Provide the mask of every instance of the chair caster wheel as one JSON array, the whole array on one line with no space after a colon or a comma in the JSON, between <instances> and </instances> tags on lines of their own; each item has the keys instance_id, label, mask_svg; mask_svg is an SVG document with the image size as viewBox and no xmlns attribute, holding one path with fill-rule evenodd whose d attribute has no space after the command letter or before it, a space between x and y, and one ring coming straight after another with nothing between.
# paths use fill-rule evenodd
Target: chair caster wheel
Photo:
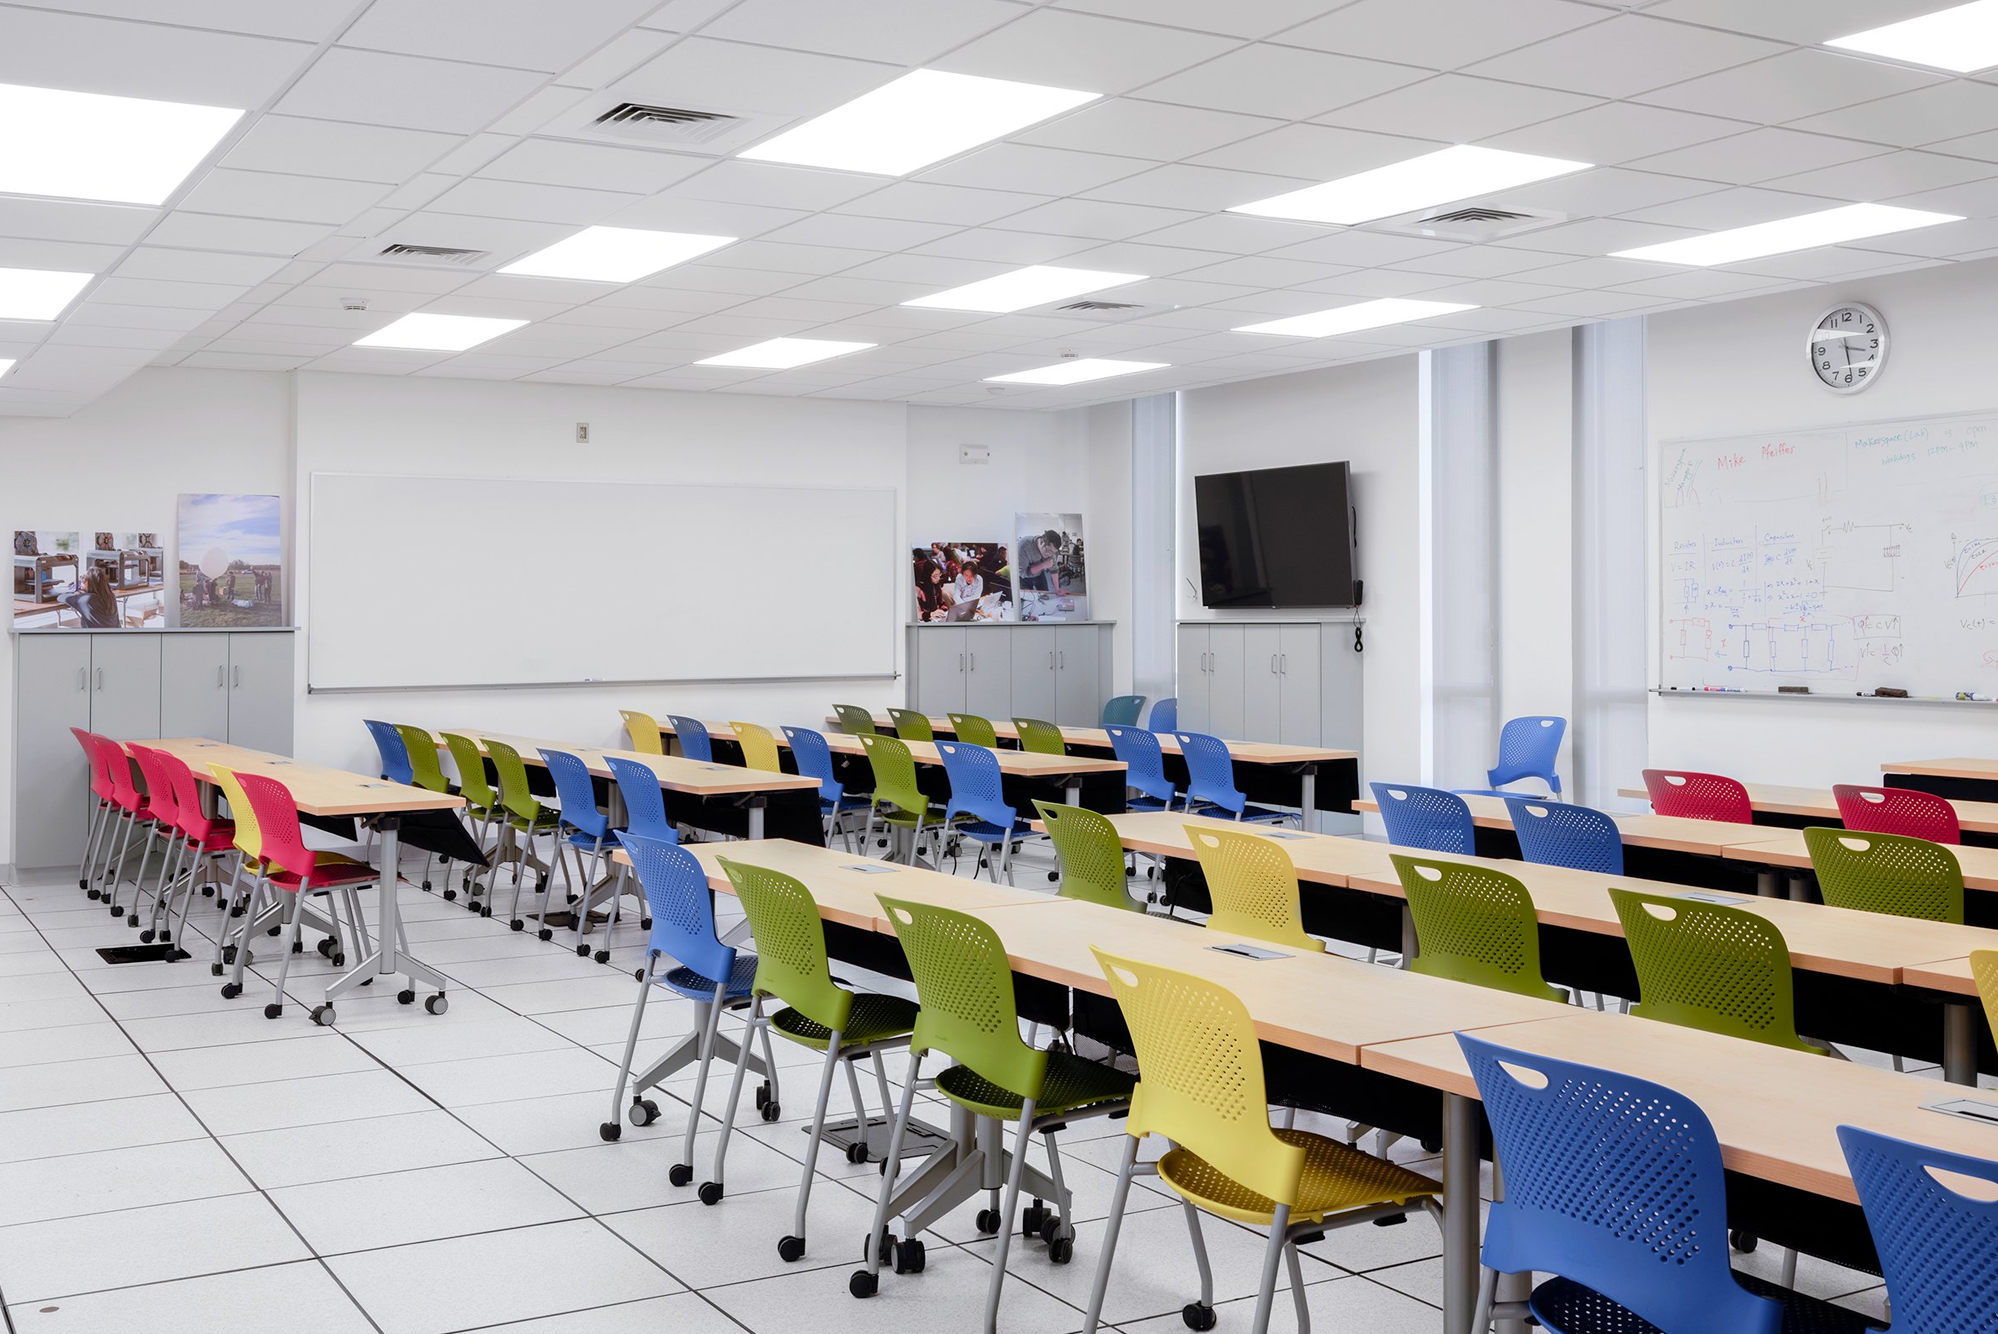
<instances>
[{"instance_id":1,"label":"chair caster wheel","mask_svg":"<svg viewBox=\"0 0 1998 1334\"><path fill-rule=\"evenodd\" d=\"M1059 872L1049 872L1047 876L1049 883L1055 883L1059 881Z\"/></svg>"},{"instance_id":2,"label":"chair caster wheel","mask_svg":"<svg viewBox=\"0 0 1998 1334\"><path fill-rule=\"evenodd\" d=\"M1000 1227L1000 1215L997 1209L981 1209L976 1216L975 1223L979 1231L987 1235L993 1235L997 1233Z\"/></svg>"},{"instance_id":3,"label":"chair caster wheel","mask_svg":"<svg viewBox=\"0 0 1998 1334\"><path fill-rule=\"evenodd\" d=\"M1051 1213L1044 1218L1039 1234L1043 1241L1052 1246L1060 1235L1062 1219Z\"/></svg>"},{"instance_id":4,"label":"chair caster wheel","mask_svg":"<svg viewBox=\"0 0 1998 1334\"><path fill-rule=\"evenodd\" d=\"M88 900L97 901L102 897L100 891L95 889L89 889L87 893Z\"/></svg>"},{"instance_id":5,"label":"chair caster wheel","mask_svg":"<svg viewBox=\"0 0 1998 1334\"><path fill-rule=\"evenodd\" d=\"M538 939L545 942L552 939L553 932L551 928L543 927L537 933Z\"/></svg>"},{"instance_id":6,"label":"chair caster wheel","mask_svg":"<svg viewBox=\"0 0 1998 1334\"><path fill-rule=\"evenodd\" d=\"M130 927L137 927L139 924L139 918L136 912L127 915L126 924Z\"/></svg>"},{"instance_id":7,"label":"chair caster wheel","mask_svg":"<svg viewBox=\"0 0 1998 1334\"><path fill-rule=\"evenodd\" d=\"M724 1191L723 1184L719 1182L706 1182L701 1185L698 1192L698 1197L704 1205L711 1206L720 1202L724 1197Z\"/></svg>"},{"instance_id":8,"label":"chair caster wheel","mask_svg":"<svg viewBox=\"0 0 1998 1334\"><path fill-rule=\"evenodd\" d=\"M524 930L524 919L515 918L509 921L509 929L515 932L520 932Z\"/></svg>"},{"instance_id":9,"label":"chair caster wheel","mask_svg":"<svg viewBox=\"0 0 1998 1334\"><path fill-rule=\"evenodd\" d=\"M644 969L641 967L634 970L633 976L635 980L644 981Z\"/></svg>"},{"instance_id":10,"label":"chair caster wheel","mask_svg":"<svg viewBox=\"0 0 1998 1334\"><path fill-rule=\"evenodd\" d=\"M1073 1240L1066 1237L1058 1237L1049 1243L1048 1256L1051 1262L1057 1265L1066 1265L1073 1259Z\"/></svg>"},{"instance_id":11,"label":"chair caster wheel","mask_svg":"<svg viewBox=\"0 0 1998 1334\"><path fill-rule=\"evenodd\" d=\"M294 940L291 945L291 953L296 954L302 954L303 950L303 944L302 940Z\"/></svg>"},{"instance_id":12,"label":"chair caster wheel","mask_svg":"<svg viewBox=\"0 0 1998 1334\"><path fill-rule=\"evenodd\" d=\"M864 1299L874 1296L878 1290L878 1278L874 1273L864 1270L853 1272L849 1280L849 1292L854 1298Z\"/></svg>"},{"instance_id":13,"label":"chair caster wheel","mask_svg":"<svg viewBox=\"0 0 1998 1334\"><path fill-rule=\"evenodd\" d=\"M916 1239L904 1239L896 1245L895 1264L895 1272L899 1274L921 1273L925 1266L924 1243Z\"/></svg>"},{"instance_id":14,"label":"chair caster wheel","mask_svg":"<svg viewBox=\"0 0 1998 1334\"><path fill-rule=\"evenodd\" d=\"M606 1142L615 1142L621 1138L622 1127L615 1121L600 1123L599 1132L600 1138Z\"/></svg>"},{"instance_id":15,"label":"chair caster wheel","mask_svg":"<svg viewBox=\"0 0 1998 1334\"><path fill-rule=\"evenodd\" d=\"M801 1237L787 1235L779 1239L778 1250L780 1258L786 1262L794 1262L801 1258L805 1251L805 1240Z\"/></svg>"},{"instance_id":16,"label":"chair caster wheel","mask_svg":"<svg viewBox=\"0 0 1998 1334\"><path fill-rule=\"evenodd\" d=\"M659 1112L657 1104L650 1099L638 1099L633 1101L627 1113L627 1118L633 1126L641 1127L650 1125L657 1119Z\"/></svg>"},{"instance_id":17,"label":"chair caster wheel","mask_svg":"<svg viewBox=\"0 0 1998 1334\"><path fill-rule=\"evenodd\" d=\"M433 1015L442 1015L448 1011L448 998L442 991L427 998L424 1004L426 1011Z\"/></svg>"},{"instance_id":18,"label":"chair caster wheel","mask_svg":"<svg viewBox=\"0 0 1998 1334\"><path fill-rule=\"evenodd\" d=\"M1759 1235L1738 1229L1731 1231L1729 1240L1733 1249L1744 1254L1754 1252L1759 1245Z\"/></svg>"},{"instance_id":19,"label":"chair caster wheel","mask_svg":"<svg viewBox=\"0 0 1998 1334\"><path fill-rule=\"evenodd\" d=\"M870 1151L868 1144L863 1140L849 1144L845 1152L848 1163L859 1164L868 1162Z\"/></svg>"},{"instance_id":20,"label":"chair caster wheel","mask_svg":"<svg viewBox=\"0 0 1998 1334\"><path fill-rule=\"evenodd\" d=\"M399 1004L406 1005L412 1005L415 1001L415 992L411 989L403 989L397 993L396 999Z\"/></svg>"},{"instance_id":21,"label":"chair caster wheel","mask_svg":"<svg viewBox=\"0 0 1998 1334\"><path fill-rule=\"evenodd\" d=\"M426 880L422 882L422 888L424 892L432 892L433 888L432 881Z\"/></svg>"},{"instance_id":22,"label":"chair caster wheel","mask_svg":"<svg viewBox=\"0 0 1998 1334\"><path fill-rule=\"evenodd\" d=\"M222 976L225 970L222 964L218 963L211 963L211 976Z\"/></svg>"},{"instance_id":23,"label":"chair caster wheel","mask_svg":"<svg viewBox=\"0 0 1998 1334\"><path fill-rule=\"evenodd\" d=\"M149 944L153 942L156 933L152 929L148 929L141 931L139 938L142 943Z\"/></svg>"},{"instance_id":24,"label":"chair caster wheel","mask_svg":"<svg viewBox=\"0 0 1998 1334\"><path fill-rule=\"evenodd\" d=\"M596 951L593 957L595 962L602 964L607 964L610 960L610 952L604 948Z\"/></svg>"},{"instance_id":25,"label":"chair caster wheel","mask_svg":"<svg viewBox=\"0 0 1998 1334\"><path fill-rule=\"evenodd\" d=\"M693 1174L691 1165L682 1163L675 1163L669 1170L669 1183L676 1187L683 1187L691 1183Z\"/></svg>"},{"instance_id":26,"label":"chair caster wheel","mask_svg":"<svg viewBox=\"0 0 1998 1334\"><path fill-rule=\"evenodd\" d=\"M761 1119L766 1122L775 1122L781 1117L781 1104L773 1101L766 1104L761 1110Z\"/></svg>"},{"instance_id":27,"label":"chair caster wheel","mask_svg":"<svg viewBox=\"0 0 1998 1334\"><path fill-rule=\"evenodd\" d=\"M320 1026L327 1027L333 1026L336 1020L335 1008L329 1004L323 1004L311 1010L311 1017L314 1023Z\"/></svg>"},{"instance_id":28,"label":"chair caster wheel","mask_svg":"<svg viewBox=\"0 0 1998 1334\"><path fill-rule=\"evenodd\" d=\"M114 903L110 903L108 909L110 916L115 918L125 915L124 910L118 905Z\"/></svg>"},{"instance_id":29,"label":"chair caster wheel","mask_svg":"<svg viewBox=\"0 0 1998 1334\"><path fill-rule=\"evenodd\" d=\"M448 902L455 901L457 894L456 890L447 888L442 893L443 899Z\"/></svg>"},{"instance_id":30,"label":"chair caster wheel","mask_svg":"<svg viewBox=\"0 0 1998 1334\"><path fill-rule=\"evenodd\" d=\"M282 1003L268 1003L264 1008L264 1016L268 1019L276 1019L281 1016L283 1009Z\"/></svg>"},{"instance_id":31,"label":"chair caster wheel","mask_svg":"<svg viewBox=\"0 0 1998 1334\"><path fill-rule=\"evenodd\" d=\"M1419 1141L1424 1152L1433 1154L1439 1152L1441 1147L1441 1140L1424 1138Z\"/></svg>"},{"instance_id":32,"label":"chair caster wheel","mask_svg":"<svg viewBox=\"0 0 1998 1334\"><path fill-rule=\"evenodd\" d=\"M1023 1236L1030 1239L1040 1235L1043 1224L1047 1221L1049 1214L1040 1201L1036 1201L1021 1211L1021 1231Z\"/></svg>"},{"instance_id":33,"label":"chair caster wheel","mask_svg":"<svg viewBox=\"0 0 1998 1334\"><path fill-rule=\"evenodd\" d=\"M336 952L328 957L333 966L338 967L344 966L346 961L343 953Z\"/></svg>"},{"instance_id":34,"label":"chair caster wheel","mask_svg":"<svg viewBox=\"0 0 1998 1334\"><path fill-rule=\"evenodd\" d=\"M768 1105L771 1099L771 1091L769 1081L765 1080L760 1083L754 1093L755 1106L760 1110Z\"/></svg>"},{"instance_id":35,"label":"chair caster wheel","mask_svg":"<svg viewBox=\"0 0 1998 1334\"><path fill-rule=\"evenodd\" d=\"M224 947L222 958L224 965L233 965L237 952L237 948L233 945Z\"/></svg>"},{"instance_id":36,"label":"chair caster wheel","mask_svg":"<svg viewBox=\"0 0 1998 1334\"><path fill-rule=\"evenodd\" d=\"M652 919L648 916L641 919L640 925L642 930L649 931L652 929Z\"/></svg>"},{"instance_id":37,"label":"chair caster wheel","mask_svg":"<svg viewBox=\"0 0 1998 1334\"><path fill-rule=\"evenodd\" d=\"M202 890L202 896L205 898L215 898L215 890L213 886L204 886Z\"/></svg>"},{"instance_id":38,"label":"chair caster wheel","mask_svg":"<svg viewBox=\"0 0 1998 1334\"><path fill-rule=\"evenodd\" d=\"M1217 1318L1216 1314L1211 1307L1195 1302L1184 1306L1181 1313L1183 1322L1189 1329L1196 1331L1208 1331L1214 1328Z\"/></svg>"},{"instance_id":39,"label":"chair caster wheel","mask_svg":"<svg viewBox=\"0 0 1998 1334\"><path fill-rule=\"evenodd\" d=\"M280 935L282 930L281 926L272 926L264 933L268 936L275 937Z\"/></svg>"},{"instance_id":40,"label":"chair caster wheel","mask_svg":"<svg viewBox=\"0 0 1998 1334\"><path fill-rule=\"evenodd\" d=\"M241 994L242 988L239 984L232 982L224 984L221 990L222 997L226 999L233 999Z\"/></svg>"},{"instance_id":41,"label":"chair caster wheel","mask_svg":"<svg viewBox=\"0 0 1998 1334\"><path fill-rule=\"evenodd\" d=\"M484 918L490 918L493 916L492 905L489 903L480 906L478 910L480 916Z\"/></svg>"},{"instance_id":42,"label":"chair caster wheel","mask_svg":"<svg viewBox=\"0 0 1998 1334\"><path fill-rule=\"evenodd\" d=\"M325 937L320 940L315 948L324 957L331 958L333 947L333 941L331 937Z\"/></svg>"},{"instance_id":43,"label":"chair caster wheel","mask_svg":"<svg viewBox=\"0 0 1998 1334\"><path fill-rule=\"evenodd\" d=\"M591 952L588 945L580 944L575 947L575 953L577 957L588 957Z\"/></svg>"}]
</instances>

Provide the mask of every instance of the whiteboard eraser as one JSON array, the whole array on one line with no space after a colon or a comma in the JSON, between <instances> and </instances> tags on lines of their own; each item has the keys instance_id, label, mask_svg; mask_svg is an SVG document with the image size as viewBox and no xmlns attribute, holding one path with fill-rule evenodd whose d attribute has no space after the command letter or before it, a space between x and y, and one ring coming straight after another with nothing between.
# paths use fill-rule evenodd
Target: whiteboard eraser
<instances>
[{"instance_id":1,"label":"whiteboard eraser","mask_svg":"<svg viewBox=\"0 0 1998 1334\"><path fill-rule=\"evenodd\" d=\"M1904 688L1880 687L1875 689L1874 693L1876 697L1893 698L1908 698L1908 693Z\"/></svg>"}]
</instances>

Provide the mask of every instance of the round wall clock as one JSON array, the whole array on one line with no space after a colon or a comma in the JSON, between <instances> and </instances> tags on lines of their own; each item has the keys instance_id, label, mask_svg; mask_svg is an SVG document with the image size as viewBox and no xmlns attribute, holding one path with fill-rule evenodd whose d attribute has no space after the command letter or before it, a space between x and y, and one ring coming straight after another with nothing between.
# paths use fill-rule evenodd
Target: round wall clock
<instances>
[{"instance_id":1,"label":"round wall clock","mask_svg":"<svg viewBox=\"0 0 1998 1334\"><path fill-rule=\"evenodd\" d=\"M1844 303L1825 312L1814 322L1809 345L1812 369L1823 385L1836 393L1858 393L1879 378L1888 351L1888 335L1884 321L1875 309L1860 303Z\"/></svg>"}]
</instances>

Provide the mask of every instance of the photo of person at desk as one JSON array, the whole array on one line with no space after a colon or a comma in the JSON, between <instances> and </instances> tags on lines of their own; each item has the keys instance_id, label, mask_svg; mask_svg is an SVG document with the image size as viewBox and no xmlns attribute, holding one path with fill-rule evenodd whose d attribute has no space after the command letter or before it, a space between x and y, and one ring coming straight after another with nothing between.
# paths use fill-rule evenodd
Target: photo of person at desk
<instances>
[{"instance_id":1,"label":"photo of person at desk","mask_svg":"<svg viewBox=\"0 0 1998 1334\"><path fill-rule=\"evenodd\" d=\"M1020 590L1060 594L1061 534L1053 529L1040 534L1023 537L1019 544L1017 567Z\"/></svg>"}]
</instances>

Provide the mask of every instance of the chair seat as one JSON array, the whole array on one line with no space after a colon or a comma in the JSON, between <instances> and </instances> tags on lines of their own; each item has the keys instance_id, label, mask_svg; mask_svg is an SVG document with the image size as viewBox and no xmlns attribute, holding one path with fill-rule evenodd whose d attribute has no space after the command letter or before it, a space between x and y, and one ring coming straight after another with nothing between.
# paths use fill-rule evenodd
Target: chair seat
<instances>
[{"instance_id":1,"label":"chair seat","mask_svg":"<svg viewBox=\"0 0 1998 1334\"><path fill-rule=\"evenodd\" d=\"M1542 795L1514 790L1496 789L1452 789L1453 794L1463 796L1473 795L1497 798L1522 798L1535 801L1561 801L1558 795Z\"/></svg>"},{"instance_id":2,"label":"chair seat","mask_svg":"<svg viewBox=\"0 0 1998 1334\"><path fill-rule=\"evenodd\" d=\"M367 863L337 852L319 852L315 854L316 867L303 878L289 872L273 871L270 876L272 883L281 889L296 892L302 889L308 892L337 886L376 881L380 877L375 868Z\"/></svg>"},{"instance_id":3,"label":"chair seat","mask_svg":"<svg viewBox=\"0 0 1998 1334\"><path fill-rule=\"evenodd\" d=\"M862 1045L908 1035L912 1031L918 1012L917 1003L898 997L859 992L854 998L846 1029L841 1032L842 1047ZM825 1050L830 1031L788 1006L770 1017L771 1027L781 1035L801 1044L821 1051Z\"/></svg>"},{"instance_id":4,"label":"chair seat","mask_svg":"<svg viewBox=\"0 0 1998 1334\"><path fill-rule=\"evenodd\" d=\"M565 839L568 843L585 851L592 851L600 848L607 852L618 847L614 834L608 831L601 837L570 826L571 831Z\"/></svg>"},{"instance_id":5,"label":"chair seat","mask_svg":"<svg viewBox=\"0 0 1998 1334\"><path fill-rule=\"evenodd\" d=\"M558 809L544 807L531 818L508 814L507 823L516 831L527 833L541 833L559 830L561 826L560 814Z\"/></svg>"},{"instance_id":6,"label":"chair seat","mask_svg":"<svg viewBox=\"0 0 1998 1334\"><path fill-rule=\"evenodd\" d=\"M1136 1076L1058 1051L1049 1053L1041 1097L1036 1106L1037 1115L1070 1110L1095 1104L1128 1100L1136 1083ZM975 1114L1007 1120L1018 1119L1024 1098L989 1081L967 1066L955 1065L937 1075L936 1090Z\"/></svg>"},{"instance_id":7,"label":"chair seat","mask_svg":"<svg viewBox=\"0 0 1998 1334\"><path fill-rule=\"evenodd\" d=\"M208 835L204 838L192 840L197 850L204 853L217 853L233 850L235 828L234 821L217 819L210 822Z\"/></svg>"},{"instance_id":8,"label":"chair seat","mask_svg":"<svg viewBox=\"0 0 1998 1334\"><path fill-rule=\"evenodd\" d=\"M1192 813L1216 818L1239 819L1246 822L1287 821L1295 818L1293 812L1250 805L1245 805L1238 817L1235 811L1211 802L1202 801Z\"/></svg>"},{"instance_id":9,"label":"chair seat","mask_svg":"<svg viewBox=\"0 0 1998 1334\"><path fill-rule=\"evenodd\" d=\"M1291 1222L1316 1222L1331 1214L1371 1205L1408 1203L1441 1193L1440 1184L1414 1171L1310 1131L1272 1128L1278 1139L1306 1150L1298 1200L1291 1212ZM1275 1202L1230 1178L1185 1148L1174 1148L1158 1161L1158 1175L1176 1192L1203 1209L1225 1218L1266 1227L1274 1220Z\"/></svg>"},{"instance_id":10,"label":"chair seat","mask_svg":"<svg viewBox=\"0 0 1998 1334\"><path fill-rule=\"evenodd\" d=\"M1658 1327L1587 1287L1564 1278L1553 1278L1535 1288L1528 1303L1537 1321L1552 1334L1668 1334ZM1883 1327L1862 1314L1787 1290L1773 1283L1736 1271L1735 1279L1750 1292L1782 1302L1783 1311L1779 1334L1858 1334Z\"/></svg>"},{"instance_id":11,"label":"chair seat","mask_svg":"<svg viewBox=\"0 0 1998 1334\"><path fill-rule=\"evenodd\" d=\"M1126 803L1128 810L1156 812L1170 809L1170 804L1168 800L1150 796L1127 796Z\"/></svg>"},{"instance_id":12,"label":"chair seat","mask_svg":"<svg viewBox=\"0 0 1998 1334\"><path fill-rule=\"evenodd\" d=\"M872 803L870 797L862 796L843 795L838 801L836 808L839 812L867 809ZM820 798L820 807L822 815L834 813L835 803L828 799Z\"/></svg>"},{"instance_id":13,"label":"chair seat","mask_svg":"<svg viewBox=\"0 0 1998 1334\"><path fill-rule=\"evenodd\" d=\"M997 845L1016 839L1034 836L1034 830L1023 820L1016 820L1011 833L996 823L972 818L961 815L951 826L953 832L986 844Z\"/></svg>"},{"instance_id":14,"label":"chair seat","mask_svg":"<svg viewBox=\"0 0 1998 1334\"><path fill-rule=\"evenodd\" d=\"M673 969L657 980L661 985L691 999L705 1001L713 998L718 982L684 966ZM725 997L730 1000L746 998L751 994L757 963L754 954L738 953L727 986Z\"/></svg>"},{"instance_id":15,"label":"chair seat","mask_svg":"<svg viewBox=\"0 0 1998 1334\"><path fill-rule=\"evenodd\" d=\"M918 818L916 814L899 808L891 810L884 807L878 809L876 813L880 819L889 824L914 828ZM943 819L940 808L933 807L921 816L924 826L941 824Z\"/></svg>"}]
</instances>

